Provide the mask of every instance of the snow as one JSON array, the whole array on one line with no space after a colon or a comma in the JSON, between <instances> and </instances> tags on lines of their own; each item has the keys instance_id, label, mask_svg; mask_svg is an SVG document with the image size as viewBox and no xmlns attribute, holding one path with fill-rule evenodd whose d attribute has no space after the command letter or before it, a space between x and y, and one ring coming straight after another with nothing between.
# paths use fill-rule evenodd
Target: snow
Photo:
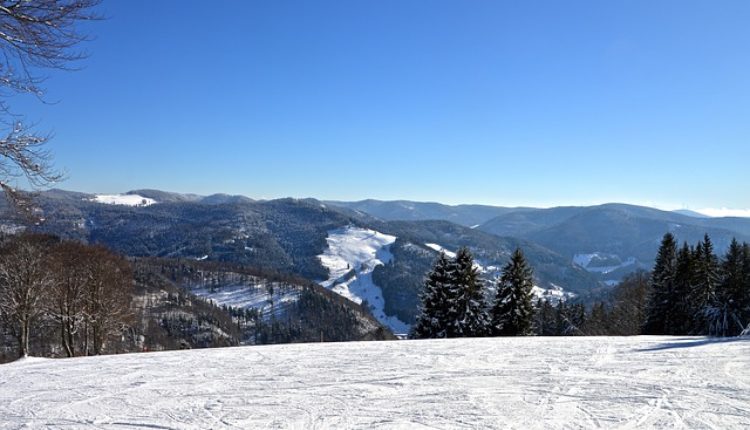
<instances>
[{"instance_id":1,"label":"snow","mask_svg":"<svg viewBox=\"0 0 750 430\"><path fill-rule=\"evenodd\" d=\"M259 309L264 317L269 318L273 315L278 316L283 314L289 305L294 303L299 299L300 289L294 286L277 282L262 282L255 278L253 282L228 284L216 287L206 286L188 286L187 288L192 294L210 301L219 306L226 306L241 309Z\"/></svg>"},{"instance_id":2,"label":"snow","mask_svg":"<svg viewBox=\"0 0 750 430\"><path fill-rule=\"evenodd\" d=\"M573 258L573 263L579 266L589 272L604 274L607 274L624 267L635 265L637 262L634 257L630 257L619 265L605 266L590 266L592 259L616 257L615 255L596 252L592 253L575 254Z\"/></svg>"},{"instance_id":3,"label":"snow","mask_svg":"<svg viewBox=\"0 0 750 430\"><path fill-rule=\"evenodd\" d=\"M135 194L101 194L93 197L91 201L104 204L122 205L131 206L148 206L157 203L155 199L148 198Z\"/></svg>"},{"instance_id":4,"label":"snow","mask_svg":"<svg viewBox=\"0 0 750 430\"><path fill-rule=\"evenodd\" d=\"M25 360L0 366L0 429L35 428L160 428L167 429L296 428L420 429L433 428L513 428L518 429L635 428L749 428L750 419L750 340L711 341L700 338L636 337L598 338L532 337L259 346L133 354L54 360Z\"/></svg>"},{"instance_id":5,"label":"snow","mask_svg":"<svg viewBox=\"0 0 750 430\"><path fill-rule=\"evenodd\" d=\"M538 286L539 285L533 285L532 290L532 294L535 299L548 299L552 303L556 303L561 300L565 301L576 297L575 293L565 291L563 288L551 282L550 288L546 289Z\"/></svg>"},{"instance_id":6,"label":"snow","mask_svg":"<svg viewBox=\"0 0 750 430\"><path fill-rule=\"evenodd\" d=\"M710 208L696 209L695 212L710 217L750 217L750 209L737 209L722 207L720 208Z\"/></svg>"},{"instance_id":7,"label":"snow","mask_svg":"<svg viewBox=\"0 0 750 430\"><path fill-rule=\"evenodd\" d=\"M403 322L394 316L389 316L384 313L384 301L381 288L375 284L372 278L372 271L379 265L388 263L392 258L389 248L396 240L395 236L387 235L373 230L350 226L329 231L327 239L328 247L319 257L322 265L330 271L328 280L320 282L321 285L359 304L366 301L370 308L373 315L383 324L388 327L396 334L404 334L409 332L409 325Z\"/></svg>"},{"instance_id":8,"label":"snow","mask_svg":"<svg viewBox=\"0 0 750 430\"><path fill-rule=\"evenodd\" d=\"M440 245L439 244L431 243L427 243L424 245L437 252L442 252L449 258L454 258L456 257L456 253L448 250Z\"/></svg>"}]
</instances>

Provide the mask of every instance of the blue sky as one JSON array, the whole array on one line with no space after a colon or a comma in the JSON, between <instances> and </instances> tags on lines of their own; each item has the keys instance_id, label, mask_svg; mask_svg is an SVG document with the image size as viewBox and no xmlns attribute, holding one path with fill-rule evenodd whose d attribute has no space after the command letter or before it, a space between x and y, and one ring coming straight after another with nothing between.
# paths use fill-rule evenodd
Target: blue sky
<instances>
[{"instance_id":1,"label":"blue sky","mask_svg":"<svg viewBox=\"0 0 750 430\"><path fill-rule=\"evenodd\" d=\"M109 18L85 27L97 39L84 45L91 55L75 73L52 73L46 83L48 106L28 97L14 97L12 107L56 135L49 147L69 177L60 187L90 192L121 192L140 187L206 194L220 191L262 198L289 196L328 199L407 199L462 203L543 206L617 201L671 208L750 208L748 162L750 155L750 1L443 1L439 0L317 1L106 1L100 8Z\"/></svg>"}]
</instances>

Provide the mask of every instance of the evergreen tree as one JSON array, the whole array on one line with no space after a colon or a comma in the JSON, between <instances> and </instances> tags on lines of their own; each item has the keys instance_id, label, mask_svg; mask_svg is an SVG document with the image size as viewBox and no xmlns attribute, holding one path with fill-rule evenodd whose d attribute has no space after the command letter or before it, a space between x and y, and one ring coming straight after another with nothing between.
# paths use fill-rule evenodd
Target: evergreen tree
<instances>
[{"instance_id":1,"label":"evergreen tree","mask_svg":"<svg viewBox=\"0 0 750 430\"><path fill-rule=\"evenodd\" d=\"M474 337L487 335L489 330L489 321L486 311L486 302L484 292L484 285L475 266L473 257L468 249L464 247L457 252L451 276L452 291L450 295L453 299L452 306L448 308L447 331L447 337Z\"/></svg>"},{"instance_id":2,"label":"evergreen tree","mask_svg":"<svg viewBox=\"0 0 750 430\"><path fill-rule=\"evenodd\" d=\"M505 336L528 335L533 333L534 310L532 306L532 290L533 284L532 271L520 249L516 249L509 262L503 269L497 288L497 297L491 313L493 331L497 335Z\"/></svg>"},{"instance_id":3,"label":"evergreen tree","mask_svg":"<svg viewBox=\"0 0 750 430\"><path fill-rule=\"evenodd\" d=\"M708 313L712 317L709 325L711 334L722 336L732 336L741 333L745 327L744 314L747 306L744 280L744 257L743 248L736 239L733 239L725 257L721 264L721 280L717 287L715 295L715 302Z\"/></svg>"},{"instance_id":4,"label":"evergreen tree","mask_svg":"<svg viewBox=\"0 0 750 430\"><path fill-rule=\"evenodd\" d=\"M676 273L676 245L674 236L670 233L666 233L663 238L657 256L656 261L651 280L652 290L647 307L645 322L643 328L643 333L652 335L661 334L667 334L670 329L672 309L672 302L674 291L674 285Z\"/></svg>"},{"instance_id":5,"label":"evergreen tree","mask_svg":"<svg viewBox=\"0 0 750 430\"><path fill-rule=\"evenodd\" d=\"M548 299L538 298L536 306L536 317L535 330L536 334L543 336L552 336L557 335L556 311Z\"/></svg>"},{"instance_id":6,"label":"evergreen tree","mask_svg":"<svg viewBox=\"0 0 750 430\"><path fill-rule=\"evenodd\" d=\"M718 259L714 253L713 245L708 235L705 235L703 241L696 246L694 256L694 270L693 289L691 294L690 301L694 311L692 334L708 334L710 329L711 321L715 316L711 315L716 306L716 287L719 281L719 264Z\"/></svg>"},{"instance_id":7,"label":"evergreen tree","mask_svg":"<svg viewBox=\"0 0 750 430\"><path fill-rule=\"evenodd\" d=\"M679 335L689 334L693 323L693 317L695 310L691 302L691 292L693 289L694 273L695 269L694 252L690 246L685 242L678 252L676 259L676 270L673 294L671 300L672 304L672 322L668 334Z\"/></svg>"},{"instance_id":8,"label":"evergreen tree","mask_svg":"<svg viewBox=\"0 0 750 430\"><path fill-rule=\"evenodd\" d=\"M448 336L447 327L448 310L452 303L453 283L452 279L453 263L441 252L432 270L427 277L421 297L420 313L415 324L412 329L411 338L443 338Z\"/></svg>"},{"instance_id":9,"label":"evergreen tree","mask_svg":"<svg viewBox=\"0 0 750 430\"><path fill-rule=\"evenodd\" d=\"M585 305L581 303L571 305L571 308L569 312L570 316L569 318L570 324L567 335L583 335L583 328L586 323L586 318Z\"/></svg>"},{"instance_id":10,"label":"evergreen tree","mask_svg":"<svg viewBox=\"0 0 750 430\"><path fill-rule=\"evenodd\" d=\"M565 302L563 299L559 300L556 308L555 323L555 334L559 336L566 335L569 333L570 329L568 310Z\"/></svg>"},{"instance_id":11,"label":"evergreen tree","mask_svg":"<svg viewBox=\"0 0 750 430\"><path fill-rule=\"evenodd\" d=\"M750 331L750 244L746 243L743 243L742 251L743 259L743 305L742 320L745 325L745 329L743 330L743 334Z\"/></svg>"}]
</instances>

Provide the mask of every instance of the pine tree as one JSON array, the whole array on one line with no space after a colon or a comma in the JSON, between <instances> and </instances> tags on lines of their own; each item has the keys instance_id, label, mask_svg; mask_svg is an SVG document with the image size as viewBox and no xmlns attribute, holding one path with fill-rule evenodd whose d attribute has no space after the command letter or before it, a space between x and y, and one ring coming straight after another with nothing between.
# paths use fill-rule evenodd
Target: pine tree
<instances>
[{"instance_id":1,"label":"pine tree","mask_svg":"<svg viewBox=\"0 0 750 430\"><path fill-rule=\"evenodd\" d=\"M715 297L715 302L708 313L713 317L710 323L710 333L719 336L732 336L741 333L745 327L745 323L743 319L746 304L744 278L744 262L743 247L733 238L726 255L721 264L721 280L717 286Z\"/></svg>"},{"instance_id":2,"label":"pine tree","mask_svg":"<svg viewBox=\"0 0 750 430\"><path fill-rule=\"evenodd\" d=\"M585 305L581 303L571 305L570 316L570 324L568 333L565 334L570 335L583 335L583 328L586 323L586 318Z\"/></svg>"},{"instance_id":3,"label":"pine tree","mask_svg":"<svg viewBox=\"0 0 750 430\"><path fill-rule=\"evenodd\" d=\"M743 334L750 332L750 244L745 242L742 247L743 261L743 292L742 297L743 301L741 318L745 325L745 329L743 330Z\"/></svg>"},{"instance_id":4,"label":"pine tree","mask_svg":"<svg viewBox=\"0 0 750 430\"><path fill-rule=\"evenodd\" d=\"M677 335L685 335L690 333L693 322L693 316L695 312L690 300L693 286L695 266L693 249L685 242L678 252L676 259L676 269L673 294L670 300L673 303L672 308L672 320L670 329L668 334Z\"/></svg>"},{"instance_id":5,"label":"pine tree","mask_svg":"<svg viewBox=\"0 0 750 430\"><path fill-rule=\"evenodd\" d=\"M534 310L532 306L532 290L533 284L532 271L520 249L516 249L509 262L503 269L497 288L497 297L491 313L493 331L497 335L505 336L528 335L533 333Z\"/></svg>"},{"instance_id":6,"label":"pine tree","mask_svg":"<svg viewBox=\"0 0 750 430\"><path fill-rule=\"evenodd\" d=\"M432 271L428 274L421 297L420 313L415 324L412 329L411 338L443 338L448 336L447 327L448 310L453 299L451 295L453 288L452 277L453 263L441 252L433 267Z\"/></svg>"},{"instance_id":7,"label":"pine tree","mask_svg":"<svg viewBox=\"0 0 750 430\"><path fill-rule=\"evenodd\" d=\"M457 252L451 278L452 282L451 295L454 299L452 305L449 309L447 321L447 337L475 337L487 335L489 330L489 321L486 311L486 302L484 292L484 285L475 266L473 257L467 248L462 248Z\"/></svg>"},{"instance_id":8,"label":"pine tree","mask_svg":"<svg viewBox=\"0 0 750 430\"><path fill-rule=\"evenodd\" d=\"M676 273L676 245L674 236L670 233L666 233L663 238L657 256L656 261L651 280L652 287L652 291L646 311L646 319L643 328L643 333L652 335L668 333L670 329L672 309L671 310L674 290L674 285Z\"/></svg>"},{"instance_id":9,"label":"pine tree","mask_svg":"<svg viewBox=\"0 0 750 430\"><path fill-rule=\"evenodd\" d=\"M537 301L535 314L536 316L535 331L537 335L546 336L553 336L558 334L557 331L556 310L548 299L539 298Z\"/></svg>"},{"instance_id":10,"label":"pine tree","mask_svg":"<svg viewBox=\"0 0 750 430\"><path fill-rule=\"evenodd\" d=\"M713 245L708 235L705 235L703 242L699 243L695 249L694 260L695 267L694 271L693 288L690 299L694 312L692 334L708 334L710 329L711 321L715 320L715 316L710 313L715 310L716 300L716 287L719 281L719 264L718 259L714 253Z\"/></svg>"}]
</instances>

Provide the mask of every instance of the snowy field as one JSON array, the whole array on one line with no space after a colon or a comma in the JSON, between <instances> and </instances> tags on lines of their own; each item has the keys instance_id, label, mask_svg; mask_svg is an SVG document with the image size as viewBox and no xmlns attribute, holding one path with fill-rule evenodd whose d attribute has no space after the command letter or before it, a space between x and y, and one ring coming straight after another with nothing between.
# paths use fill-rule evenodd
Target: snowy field
<instances>
[{"instance_id":1,"label":"snowy field","mask_svg":"<svg viewBox=\"0 0 750 430\"><path fill-rule=\"evenodd\" d=\"M381 288L373 282L372 274L376 266L388 263L393 258L389 248L395 241L397 237L388 235L376 231L350 226L330 231L327 238L328 248L318 257L322 265L329 270L329 279L320 283L324 287L359 304L366 301L370 308L373 315L384 325L388 327L396 334L407 334L410 326L401 321L397 317L386 315L384 311L385 301L383 297Z\"/></svg>"},{"instance_id":2,"label":"snowy field","mask_svg":"<svg viewBox=\"0 0 750 430\"><path fill-rule=\"evenodd\" d=\"M58 360L30 359L0 366L0 428L87 428L110 429L137 428L179 429L324 428L402 428L406 429L499 428L538 429L611 428L615 429L668 428L735 429L750 427L750 340L708 341L698 338L637 337L633 338L524 338L285 345L151 353Z\"/></svg>"},{"instance_id":3,"label":"snowy field","mask_svg":"<svg viewBox=\"0 0 750 430\"><path fill-rule=\"evenodd\" d=\"M105 194L100 194L93 197L91 201L104 204L132 206L148 206L157 203L154 199L148 198L135 194L113 194L109 195Z\"/></svg>"}]
</instances>

